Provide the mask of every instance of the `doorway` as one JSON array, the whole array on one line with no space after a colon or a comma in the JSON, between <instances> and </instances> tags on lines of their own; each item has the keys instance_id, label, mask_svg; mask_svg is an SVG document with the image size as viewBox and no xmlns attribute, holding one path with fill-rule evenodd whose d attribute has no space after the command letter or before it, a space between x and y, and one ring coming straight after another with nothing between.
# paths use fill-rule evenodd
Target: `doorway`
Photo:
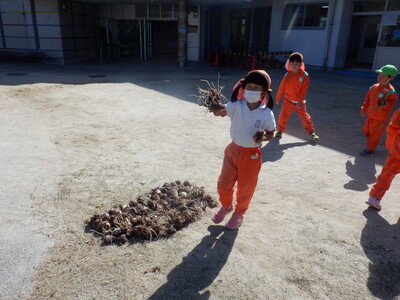
<instances>
[{"instance_id":1,"label":"doorway","mask_svg":"<svg viewBox=\"0 0 400 300\"><path fill-rule=\"evenodd\" d=\"M230 49L237 51L249 50L256 51L268 51L269 45L269 37L272 7L258 7L257 8L241 9L235 9L231 10L230 21Z\"/></svg>"},{"instance_id":2,"label":"doorway","mask_svg":"<svg viewBox=\"0 0 400 300\"><path fill-rule=\"evenodd\" d=\"M141 61L146 61L152 57L152 46L151 21L144 20L119 20L118 25L118 43L120 50L120 57L140 57Z\"/></svg>"},{"instance_id":3,"label":"doorway","mask_svg":"<svg viewBox=\"0 0 400 300\"><path fill-rule=\"evenodd\" d=\"M141 61L146 61L154 57L160 58L169 58L176 59L177 51L177 21L164 21L140 19L142 20L120 20L119 23L118 38L121 56L128 57L140 57Z\"/></svg>"},{"instance_id":4,"label":"doorway","mask_svg":"<svg viewBox=\"0 0 400 300\"><path fill-rule=\"evenodd\" d=\"M133 20L120 20L119 23L118 40L119 38L120 53L122 57L136 56L140 56L140 52L139 33L140 35L139 26L139 21Z\"/></svg>"},{"instance_id":5,"label":"doorway","mask_svg":"<svg viewBox=\"0 0 400 300\"><path fill-rule=\"evenodd\" d=\"M346 58L346 67L355 68L353 67L364 68L372 68L379 35L379 30L382 16L378 15L358 16L352 16L352 21L349 36L348 46Z\"/></svg>"}]
</instances>

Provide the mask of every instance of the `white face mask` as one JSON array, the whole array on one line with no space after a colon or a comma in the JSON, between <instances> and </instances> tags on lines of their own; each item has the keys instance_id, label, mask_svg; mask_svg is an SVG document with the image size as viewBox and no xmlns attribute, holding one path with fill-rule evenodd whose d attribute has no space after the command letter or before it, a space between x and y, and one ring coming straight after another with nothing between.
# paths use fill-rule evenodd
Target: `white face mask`
<instances>
[{"instance_id":1,"label":"white face mask","mask_svg":"<svg viewBox=\"0 0 400 300\"><path fill-rule=\"evenodd\" d=\"M255 103L259 101L260 101L261 97L261 91L246 90L245 88L244 93L244 98L250 103Z\"/></svg>"}]
</instances>

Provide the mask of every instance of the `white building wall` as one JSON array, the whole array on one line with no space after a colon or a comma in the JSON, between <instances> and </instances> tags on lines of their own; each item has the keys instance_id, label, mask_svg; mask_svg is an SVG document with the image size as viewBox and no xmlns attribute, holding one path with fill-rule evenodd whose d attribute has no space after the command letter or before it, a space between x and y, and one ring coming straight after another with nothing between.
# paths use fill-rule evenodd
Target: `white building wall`
<instances>
[{"instance_id":1,"label":"white building wall","mask_svg":"<svg viewBox=\"0 0 400 300\"><path fill-rule=\"evenodd\" d=\"M190 12L188 16L188 26L191 27L196 28L196 32L190 32L190 30L188 31L187 36L187 60L190 61L199 61L200 57L200 23L201 17L200 9L198 6L198 10L197 14Z\"/></svg>"},{"instance_id":2,"label":"white building wall","mask_svg":"<svg viewBox=\"0 0 400 300\"><path fill-rule=\"evenodd\" d=\"M400 47L389 46L385 46L381 45L379 41L381 37L383 28L384 26L388 26L399 25L400 19L400 11L388 11L383 14L382 19L379 38L378 39L378 43L375 54L372 70L378 69L384 65L391 64L395 66L400 70Z\"/></svg>"},{"instance_id":3,"label":"white building wall","mask_svg":"<svg viewBox=\"0 0 400 300\"><path fill-rule=\"evenodd\" d=\"M35 15L33 11L29 0L2 0L0 3L0 8L2 12L2 19L5 43L0 50L2 55L22 57L33 57L36 59L45 59L54 62L63 62L63 53L58 12L58 0L37 0L34 2L35 6ZM35 25L34 15L36 18L36 23ZM34 31L37 30L37 37Z\"/></svg>"},{"instance_id":4,"label":"white building wall","mask_svg":"<svg viewBox=\"0 0 400 300\"><path fill-rule=\"evenodd\" d=\"M306 65L322 67L324 66L326 43L328 28L320 29L293 29L291 30L281 29L282 16L283 14L285 4L298 3L310 3L314 2L319 3L324 0L303 0L299 1L293 0L284 1L278 0L273 0L272 14L270 38L270 51L296 51L301 52L304 56L304 61ZM331 65L334 60L334 55L331 55Z\"/></svg>"},{"instance_id":5,"label":"white building wall","mask_svg":"<svg viewBox=\"0 0 400 300\"><path fill-rule=\"evenodd\" d=\"M372 70L376 70L387 64L391 64L397 67L398 70L400 70L400 48L398 47L377 47L375 55L375 58Z\"/></svg>"},{"instance_id":6,"label":"white building wall","mask_svg":"<svg viewBox=\"0 0 400 300\"><path fill-rule=\"evenodd\" d=\"M2 12L2 17L4 32L6 43L6 48L13 51L19 50L30 51L36 50L35 44L33 23L32 18L29 0L18 0L20 1L12 0L6 1L0 1L0 8Z\"/></svg>"},{"instance_id":7,"label":"white building wall","mask_svg":"<svg viewBox=\"0 0 400 300\"><path fill-rule=\"evenodd\" d=\"M350 28L351 24L352 10L353 5L352 1L344 0L336 0L335 7L332 24L332 28L330 40L329 44L329 48L327 60L327 68L341 68L345 65Z\"/></svg>"},{"instance_id":8,"label":"white building wall","mask_svg":"<svg viewBox=\"0 0 400 300\"><path fill-rule=\"evenodd\" d=\"M40 50L44 52L47 56L57 60L59 62L63 62L63 48L61 36L60 21L59 17L58 2L53 0L40 0L35 2L36 16L38 27L38 34L39 40Z\"/></svg>"}]
</instances>

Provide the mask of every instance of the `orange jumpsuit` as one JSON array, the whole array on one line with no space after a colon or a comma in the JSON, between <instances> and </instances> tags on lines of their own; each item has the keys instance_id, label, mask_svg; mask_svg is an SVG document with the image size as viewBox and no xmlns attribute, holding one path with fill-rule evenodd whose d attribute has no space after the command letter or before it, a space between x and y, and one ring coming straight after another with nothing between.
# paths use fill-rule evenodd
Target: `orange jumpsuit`
<instances>
[{"instance_id":1,"label":"orange jumpsuit","mask_svg":"<svg viewBox=\"0 0 400 300\"><path fill-rule=\"evenodd\" d=\"M258 175L261 169L262 163L262 155L259 147L250 148L246 148L239 146L232 142L226 147L221 174L218 179L218 191L220 199L219 199L223 207L228 208L232 205L233 199L233 195L235 183L237 183L235 212L240 215L244 215L248 208L258 182Z\"/></svg>"},{"instance_id":2,"label":"orange jumpsuit","mask_svg":"<svg viewBox=\"0 0 400 300\"><path fill-rule=\"evenodd\" d=\"M233 141L225 148L224 157L221 173L218 179L217 187L220 201L223 207L227 209L231 207L233 202L235 183L236 185L236 198L235 213L239 215L243 216L247 210L257 185L258 177L262 164L262 154L258 143L253 140L253 136L260 128L270 132L274 131L276 126L273 112L265 104L261 104L256 110L250 110L247 105L247 101L243 99L232 102L226 103L227 114L231 121L230 135Z\"/></svg>"},{"instance_id":3,"label":"orange jumpsuit","mask_svg":"<svg viewBox=\"0 0 400 300\"><path fill-rule=\"evenodd\" d=\"M286 128L286 124L292 113L295 109L305 129L309 134L315 131L310 115L307 113L306 108L305 98L308 90L309 84L309 77L308 73L300 69L298 73L296 74L291 71L287 72L283 78L278 89L276 100L278 104L284 94L284 99L279 117L278 118L278 130L283 132ZM300 107L296 104L301 103L303 104Z\"/></svg>"},{"instance_id":4,"label":"orange jumpsuit","mask_svg":"<svg viewBox=\"0 0 400 300\"><path fill-rule=\"evenodd\" d=\"M388 84L383 86L378 83L370 87L369 91L367 93L360 112L363 114L367 113L368 115L363 127L363 131L367 138L367 142L366 149L370 151L375 151L380 141L382 135L385 129L385 126L391 111L396 103L397 99L397 95L392 85Z\"/></svg>"},{"instance_id":5,"label":"orange jumpsuit","mask_svg":"<svg viewBox=\"0 0 400 300\"><path fill-rule=\"evenodd\" d=\"M396 175L400 173L400 109L398 109L393 115L390 123L387 128L386 133L387 133L386 146L389 150L389 154L375 185L373 185L369 195L377 199L381 200L385 193L390 187L392 181Z\"/></svg>"}]
</instances>

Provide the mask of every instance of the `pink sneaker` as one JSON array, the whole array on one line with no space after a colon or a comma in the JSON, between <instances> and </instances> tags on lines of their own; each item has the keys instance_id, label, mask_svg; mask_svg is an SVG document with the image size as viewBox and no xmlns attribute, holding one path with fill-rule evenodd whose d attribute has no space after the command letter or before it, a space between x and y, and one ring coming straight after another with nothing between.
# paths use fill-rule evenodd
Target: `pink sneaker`
<instances>
[{"instance_id":1,"label":"pink sneaker","mask_svg":"<svg viewBox=\"0 0 400 300\"><path fill-rule=\"evenodd\" d=\"M236 229L240 227L244 219L244 216L234 213L230 219L226 224L225 226L230 229Z\"/></svg>"},{"instance_id":2,"label":"pink sneaker","mask_svg":"<svg viewBox=\"0 0 400 300\"><path fill-rule=\"evenodd\" d=\"M380 200L377 199L377 198L370 196L368 200L365 203L374 208L378 210L382 209L381 208Z\"/></svg>"},{"instance_id":3,"label":"pink sneaker","mask_svg":"<svg viewBox=\"0 0 400 300\"><path fill-rule=\"evenodd\" d=\"M212 220L215 224L219 224L220 223L224 220L225 216L231 212L232 212L233 208L231 207L228 209L222 207L213 215Z\"/></svg>"}]
</instances>

